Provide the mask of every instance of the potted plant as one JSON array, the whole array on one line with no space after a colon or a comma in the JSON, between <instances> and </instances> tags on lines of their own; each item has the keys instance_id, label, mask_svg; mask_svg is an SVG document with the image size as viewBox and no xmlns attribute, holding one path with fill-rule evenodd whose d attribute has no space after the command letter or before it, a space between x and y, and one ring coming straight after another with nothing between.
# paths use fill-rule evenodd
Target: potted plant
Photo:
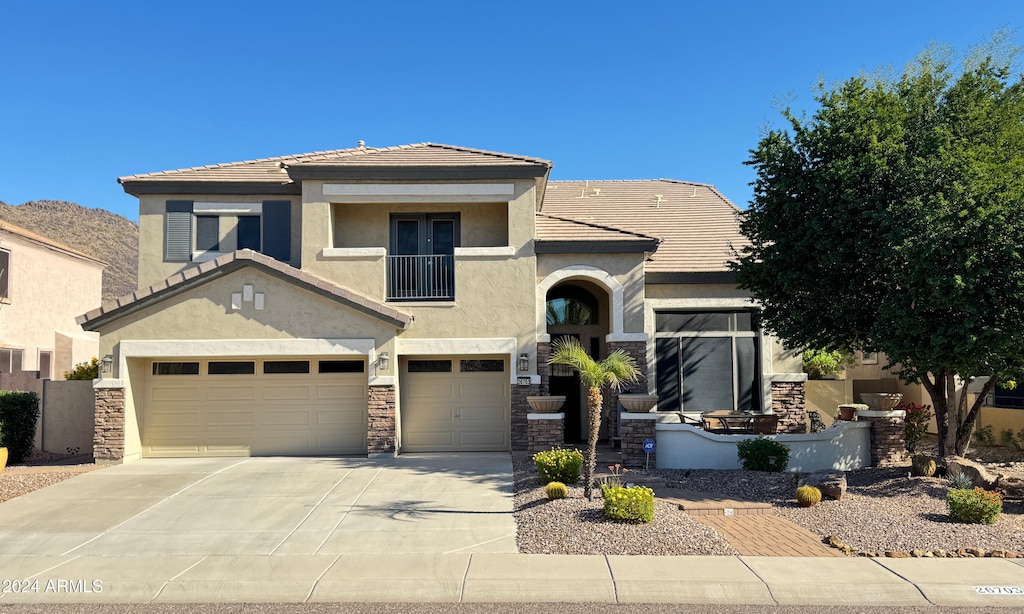
<instances>
[{"instance_id":1,"label":"potted plant","mask_svg":"<svg viewBox=\"0 0 1024 614\"><path fill-rule=\"evenodd\" d=\"M552 413L557 412L565 402L566 396L527 396L527 402L533 411L537 413Z\"/></svg>"},{"instance_id":2,"label":"potted plant","mask_svg":"<svg viewBox=\"0 0 1024 614\"><path fill-rule=\"evenodd\" d=\"M803 353L803 369L810 379L814 380L827 379L833 379L854 363L854 356L848 352L837 350L832 351L821 349L806 349Z\"/></svg>"}]
</instances>

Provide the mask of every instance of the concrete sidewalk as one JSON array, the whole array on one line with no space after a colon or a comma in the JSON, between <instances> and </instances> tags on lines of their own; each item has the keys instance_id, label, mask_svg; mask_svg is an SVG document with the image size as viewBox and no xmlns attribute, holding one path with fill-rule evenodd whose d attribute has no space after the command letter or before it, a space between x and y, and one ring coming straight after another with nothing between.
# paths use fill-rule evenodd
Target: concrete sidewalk
<instances>
[{"instance_id":1,"label":"concrete sidewalk","mask_svg":"<svg viewBox=\"0 0 1024 614\"><path fill-rule=\"evenodd\" d=\"M988 559L885 559L847 558L576 556L481 553L446 554L373 554L242 556L0 556L0 579L3 583L0 603L221 602L558 602L893 606L999 606L1024 608L1024 560ZM1021 594L993 594L979 587L1011 587Z\"/></svg>"}]
</instances>

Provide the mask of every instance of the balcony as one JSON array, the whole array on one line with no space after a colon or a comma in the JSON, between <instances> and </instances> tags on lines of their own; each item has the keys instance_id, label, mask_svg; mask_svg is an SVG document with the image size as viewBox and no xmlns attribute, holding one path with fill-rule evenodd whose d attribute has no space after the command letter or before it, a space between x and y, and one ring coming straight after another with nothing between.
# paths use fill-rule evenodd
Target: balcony
<instances>
[{"instance_id":1,"label":"balcony","mask_svg":"<svg viewBox=\"0 0 1024 614\"><path fill-rule=\"evenodd\" d=\"M387 257L387 301L454 301L454 255L398 255Z\"/></svg>"}]
</instances>

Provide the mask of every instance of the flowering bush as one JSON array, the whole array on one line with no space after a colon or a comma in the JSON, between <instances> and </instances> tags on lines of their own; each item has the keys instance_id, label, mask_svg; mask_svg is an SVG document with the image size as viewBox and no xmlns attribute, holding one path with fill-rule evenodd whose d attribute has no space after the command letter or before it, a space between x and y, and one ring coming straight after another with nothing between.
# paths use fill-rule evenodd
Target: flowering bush
<instances>
[{"instance_id":1,"label":"flowering bush","mask_svg":"<svg viewBox=\"0 0 1024 614\"><path fill-rule=\"evenodd\" d=\"M602 484L601 489L604 500L604 513L607 518L620 522L645 523L653 521L654 515L654 494L652 489L644 486L625 487Z\"/></svg>"},{"instance_id":2,"label":"flowering bush","mask_svg":"<svg viewBox=\"0 0 1024 614\"><path fill-rule=\"evenodd\" d=\"M972 489L951 489L947 495L947 504L951 519L967 523L977 523L994 524L1002 510L1002 496L998 493L976 487Z\"/></svg>"},{"instance_id":3,"label":"flowering bush","mask_svg":"<svg viewBox=\"0 0 1024 614\"><path fill-rule=\"evenodd\" d=\"M583 454L575 449L554 448L550 450L538 452L531 457L534 460L539 479L541 484L547 484L551 482L561 482L565 484L575 484L579 479L583 462Z\"/></svg>"},{"instance_id":4,"label":"flowering bush","mask_svg":"<svg viewBox=\"0 0 1024 614\"><path fill-rule=\"evenodd\" d=\"M930 405L918 405L911 402L906 402L896 406L895 410L902 410L906 411L906 416L904 420L905 428L905 446L907 451L911 454L915 454L917 444L927 435L929 423L933 415Z\"/></svg>"}]
</instances>

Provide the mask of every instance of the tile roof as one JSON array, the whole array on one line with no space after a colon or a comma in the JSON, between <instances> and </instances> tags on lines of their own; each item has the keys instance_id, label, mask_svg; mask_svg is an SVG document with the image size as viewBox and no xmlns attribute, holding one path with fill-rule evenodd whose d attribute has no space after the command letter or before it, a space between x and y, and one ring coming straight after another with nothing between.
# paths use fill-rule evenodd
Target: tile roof
<instances>
[{"instance_id":1,"label":"tile roof","mask_svg":"<svg viewBox=\"0 0 1024 614\"><path fill-rule=\"evenodd\" d=\"M653 273L723 272L728 270L726 262L733 258L732 248L739 249L748 243L739 231L738 208L711 185L666 179L653 180L599 181L550 181L547 186L541 211L545 214L656 237L663 241L646 265L646 271Z\"/></svg>"},{"instance_id":2,"label":"tile roof","mask_svg":"<svg viewBox=\"0 0 1024 614\"><path fill-rule=\"evenodd\" d=\"M390 307L252 250L240 250L184 270L158 283L128 295L104 303L98 308L76 318L77 323L87 330L94 330L121 317L222 275L247 266L251 266L308 290L334 300L354 309L385 321L399 328L406 328L412 321L412 317Z\"/></svg>"},{"instance_id":3,"label":"tile roof","mask_svg":"<svg viewBox=\"0 0 1024 614\"><path fill-rule=\"evenodd\" d=\"M655 237L609 226L576 220L544 213L538 213L536 217L536 232L538 241L660 241Z\"/></svg>"},{"instance_id":4,"label":"tile roof","mask_svg":"<svg viewBox=\"0 0 1024 614\"><path fill-rule=\"evenodd\" d=\"M83 259L105 266L108 264L103 261L36 233L24 228L8 222L0 220L0 232L7 232L75 257Z\"/></svg>"},{"instance_id":5,"label":"tile roof","mask_svg":"<svg viewBox=\"0 0 1024 614\"><path fill-rule=\"evenodd\" d=\"M118 182L157 181L201 181L290 183L287 168L307 166L356 167L425 167L552 166L551 162L541 159L448 145L425 142L421 143L381 148L363 147L315 152L219 164L119 177Z\"/></svg>"}]
</instances>

